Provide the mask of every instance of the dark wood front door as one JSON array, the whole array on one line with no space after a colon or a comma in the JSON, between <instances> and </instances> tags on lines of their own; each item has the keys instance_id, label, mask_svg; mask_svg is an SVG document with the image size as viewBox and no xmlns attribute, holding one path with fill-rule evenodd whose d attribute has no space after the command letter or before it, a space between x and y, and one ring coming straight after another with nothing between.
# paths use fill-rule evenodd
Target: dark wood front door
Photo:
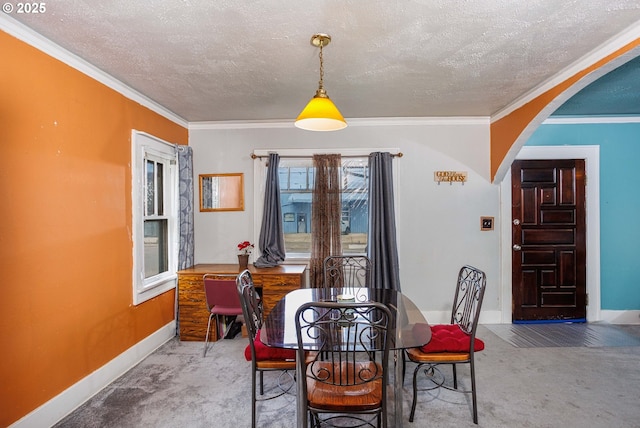
<instances>
[{"instance_id":1,"label":"dark wood front door","mask_svg":"<svg viewBox=\"0 0 640 428\"><path fill-rule=\"evenodd\" d=\"M585 211L585 160L516 160L512 166L512 293L513 299L512 316L514 322L530 320L565 320L586 318L586 274Z\"/></svg>"}]
</instances>

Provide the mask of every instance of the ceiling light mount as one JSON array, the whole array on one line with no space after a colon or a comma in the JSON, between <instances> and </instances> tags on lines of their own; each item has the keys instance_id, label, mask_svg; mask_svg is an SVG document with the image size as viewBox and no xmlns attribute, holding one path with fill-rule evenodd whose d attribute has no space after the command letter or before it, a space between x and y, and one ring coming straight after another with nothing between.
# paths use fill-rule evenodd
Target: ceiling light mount
<instances>
[{"instance_id":1,"label":"ceiling light mount","mask_svg":"<svg viewBox=\"0 0 640 428\"><path fill-rule=\"evenodd\" d=\"M347 124L342 115L337 108L329 98L323 85L324 76L323 57L323 47L327 46L331 41L331 36L323 33L317 33L312 36L310 41L311 45L320 49L319 55L320 63L320 78L318 88L314 96L296 119L295 126L302 129L317 131L328 131L337 130L345 128Z\"/></svg>"},{"instance_id":2,"label":"ceiling light mount","mask_svg":"<svg viewBox=\"0 0 640 428\"><path fill-rule=\"evenodd\" d=\"M312 36L310 43L315 47L320 47L327 46L331 41L331 36L327 34L321 33L317 33Z\"/></svg>"}]
</instances>

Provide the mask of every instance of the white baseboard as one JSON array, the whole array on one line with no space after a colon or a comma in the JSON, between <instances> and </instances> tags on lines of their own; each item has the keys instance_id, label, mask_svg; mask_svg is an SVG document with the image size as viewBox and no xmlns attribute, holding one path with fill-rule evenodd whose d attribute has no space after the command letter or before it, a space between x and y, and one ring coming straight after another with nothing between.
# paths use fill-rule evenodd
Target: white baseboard
<instances>
[{"instance_id":1,"label":"white baseboard","mask_svg":"<svg viewBox=\"0 0 640 428\"><path fill-rule=\"evenodd\" d=\"M600 320L590 320L596 322L602 322L612 324L640 324L640 310L623 310L619 311L609 310L600 310ZM449 323L452 312L444 311L422 311L429 324L440 324ZM485 311L483 310L480 315L479 324L505 324L501 317L501 311L497 310L493 311ZM511 324L510 320L507 324Z\"/></svg>"},{"instance_id":2,"label":"white baseboard","mask_svg":"<svg viewBox=\"0 0 640 428\"><path fill-rule=\"evenodd\" d=\"M101 390L137 364L159 347L176 335L176 322L172 321L118 356L103 366L11 425L10 428L50 427L59 421Z\"/></svg>"},{"instance_id":3,"label":"white baseboard","mask_svg":"<svg viewBox=\"0 0 640 428\"><path fill-rule=\"evenodd\" d=\"M449 324L451 317L451 311L424 311L422 312L429 324ZM503 323L500 310L494 310L492 311L481 311L479 322L479 324L499 324Z\"/></svg>"},{"instance_id":4,"label":"white baseboard","mask_svg":"<svg viewBox=\"0 0 640 428\"><path fill-rule=\"evenodd\" d=\"M640 324L640 310L622 310L618 311L614 310L601 310L601 321L606 322L612 324Z\"/></svg>"}]
</instances>

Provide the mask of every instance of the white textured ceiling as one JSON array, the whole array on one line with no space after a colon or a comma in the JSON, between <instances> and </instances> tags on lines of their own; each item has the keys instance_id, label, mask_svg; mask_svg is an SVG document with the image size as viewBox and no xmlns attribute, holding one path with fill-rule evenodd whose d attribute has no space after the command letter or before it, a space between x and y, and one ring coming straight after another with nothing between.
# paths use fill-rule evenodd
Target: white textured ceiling
<instances>
[{"instance_id":1,"label":"white textured ceiling","mask_svg":"<svg viewBox=\"0 0 640 428\"><path fill-rule=\"evenodd\" d=\"M321 32L331 34L333 41L324 49L326 90L346 118L388 117L491 116L640 20L639 0L429 0L119 0L106 1L58 0L46 3L46 13L35 15L13 13L9 15L189 121L293 120L315 92L319 76L318 50L309 44L312 33Z\"/></svg>"}]
</instances>

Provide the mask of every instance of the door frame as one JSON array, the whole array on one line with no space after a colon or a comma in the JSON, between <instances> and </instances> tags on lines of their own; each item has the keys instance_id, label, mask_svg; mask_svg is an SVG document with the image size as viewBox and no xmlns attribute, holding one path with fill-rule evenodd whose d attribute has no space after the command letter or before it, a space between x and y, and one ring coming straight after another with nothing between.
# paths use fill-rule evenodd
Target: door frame
<instances>
[{"instance_id":1,"label":"door frame","mask_svg":"<svg viewBox=\"0 0 640 428\"><path fill-rule=\"evenodd\" d=\"M600 208L599 175L599 146L528 146L522 147L516 158L526 160L539 159L543 160L566 159L585 159L586 188L585 192L586 260L586 286L588 295L587 316L587 322L601 321L600 296ZM511 222L512 218L511 207L511 173L510 168L500 185L500 200L501 228L501 282L502 286L501 295L501 323L512 323L512 237Z\"/></svg>"}]
</instances>

